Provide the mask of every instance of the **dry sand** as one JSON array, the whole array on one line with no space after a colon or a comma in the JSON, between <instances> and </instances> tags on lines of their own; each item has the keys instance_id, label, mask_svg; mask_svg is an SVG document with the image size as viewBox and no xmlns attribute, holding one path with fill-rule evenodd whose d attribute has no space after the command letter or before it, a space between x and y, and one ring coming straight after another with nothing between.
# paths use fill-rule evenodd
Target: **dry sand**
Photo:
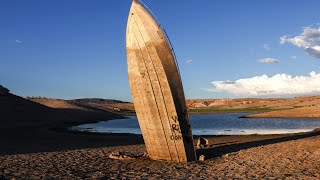
<instances>
[{"instance_id":1,"label":"dry sand","mask_svg":"<svg viewBox=\"0 0 320 180\"><path fill-rule=\"evenodd\" d=\"M209 148L198 150L198 154L205 154L207 160L187 163L176 163L157 161L153 161L143 157L135 159L121 161L107 158L110 153L116 151L123 151L138 155L142 155L145 150L144 145L117 146L111 147L94 148L62 151L11 155L6 155L0 156L0 178L33 179L287 179L320 179L320 131L311 133L291 135L241 136L231 136L213 137L209 138L210 146Z\"/></svg>"},{"instance_id":2,"label":"dry sand","mask_svg":"<svg viewBox=\"0 0 320 180\"><path fill-rule=\"evenodd\" d=\"M105 134L79 133L67 131L66 128L73 125L121 117L119 115L108 111L103 105L93 107L81 106L79 109L61 101L56 101L54 109L10 94L0 95L0 179L101 179L210 179L214 178L225 179L286 179L320 179L320 131L299 134L285 135L260 135L238 136L216 136L208 137L210 145L207 149L197 149L198 155L205 155L206 160L201 162L181 163L176 163L153 161L146 158L140 158L123 161L107 159L110 152L117 151L123 151L137 155L142 155L146 150L141 136L122 134L117 135ZM301 99L294 99L295 102L301 102ZM61 104L66 108L60 108Z\"/></svg>"}]
</instances>

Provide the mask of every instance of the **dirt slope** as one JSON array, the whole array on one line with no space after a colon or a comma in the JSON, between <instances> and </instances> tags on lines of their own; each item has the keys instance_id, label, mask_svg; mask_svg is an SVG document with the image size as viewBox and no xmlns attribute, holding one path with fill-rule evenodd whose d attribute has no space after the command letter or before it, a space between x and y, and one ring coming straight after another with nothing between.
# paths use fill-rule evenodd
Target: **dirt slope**
<instances>
[{"instance_id":1,"label":"dirt slope","mask_svg":"<svg viewBox=\"0 0 320 180\"><path fill-rule=\"evenodd\" d=\"M110 111L88 109L70 104L62 100L47 100L43 99L38 101L32 101L9 93L5 95L0 95L0 121L1 125L0 129L13 127L15 128L19 127L40 126L50 126L67 124L89 122L95 122L98 120L110 119L110 117L120 116Z\"/></svg>"},{"instance_id":2,"label":"dirt slope","mask_svg":"<svg viewBox=\"0 0 320 180\"><path fill-rule=\"evenodd\" d=\"M261 114L256 114L248 117L320 117L320 113L318 110L320 107L320 96L300 96L302 97L288 98L250 98L228 99L201 99L187 100L187 105L190 113L217 113L240 112L264 112ZM119 114L130 114L134 113L134 107L132 103L124 102L115 100L91 98L71 100L54 99L40 98L31 98L32 101L54 108L66 109L70 108L88 111L104 111L113 112Z\"/></svg>"}]
</instances>

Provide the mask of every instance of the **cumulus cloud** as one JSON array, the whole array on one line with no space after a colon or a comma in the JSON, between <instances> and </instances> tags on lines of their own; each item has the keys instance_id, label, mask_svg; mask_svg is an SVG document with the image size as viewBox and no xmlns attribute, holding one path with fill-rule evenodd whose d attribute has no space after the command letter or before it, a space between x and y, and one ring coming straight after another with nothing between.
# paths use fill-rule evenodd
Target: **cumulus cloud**
<instances>
[{"instance_id":1,"label":"cumulus cloud","mask_svg":"<svg viewBox=\"0 0 320 180\"><path fill-rule=\"evenodd\" d=\"M186 63L187 64L192 64L193 60L192 59L186 60L185 64Z\"/></svg>"},{"instance_id":2,"label":"cumulus cloud","mask_svg":"<svg viewBox=\"0 0 320 180\"><path fill-rule=\"evenodd\" d=\"M263 50L264 49L268 51L272 50L271 49L269 45L267 44L263 44L262 48L263 46Z\"/></svg>"},{"instance_id":3,"label":"cumulus cloud","mask_svg":"<svg viewBox=\"0 0 320 180\"><path fill-rule=\"evenodd\" d=\"M278 63L278 61L276 59L272 58L264 58L256 60L261 63L272 64Z\"/></svg>"},{"instance_id":4,"label":"cumulus cloud","mask_svg":"<svg viewBox=\"0 0 320 180\"><path fill-rule=\"evenodd\" d=\"M280 44L285 44L287 40L287 36L285 35L286 36L281 36L280 39Z\"/></svg>"},{"instance_id":5,"label":"cumulus cloud","mask_svg":"<svg viewBox=\"0 0 320 180\"><path fill-rule=\"evenodd\" d=\"M284 36L280 37L280 42L281 44L290 43L298 47L305 49L306 52L310 55L317 58L320 58L320 27L318 28L307 27L305 28L304 28L302 33L299 35L292 37L288 36Z\"/></svg>"},{"instance_id":6,"label":"cumulus cloud","mask_svg":"<svg viewBox=\"0 0 320 180\"><path fill-rule=\"evenodd\" d=\"M309 94L320 93L320 73L312 72L307 76L297 76L293 77L293 76L286 74L278 74L270 77L266 75L257 76L250 78L241 79L234 81L216 81L212 82L214 89L208 89L208 91L217 92L227 92L232 94L236 96L261 96L284 95L294 95Z\"/></svg>"},{"instance_id":7,"label":"cumulus cloud","mask_svg":"<svg viewBox=\"0 0 320 180\"><path fill-rule=\"evenodd\" d=\"M24 42L21 40L17 39L14 41L18 44L22 44Z\"/></svg>"}]
</instances>

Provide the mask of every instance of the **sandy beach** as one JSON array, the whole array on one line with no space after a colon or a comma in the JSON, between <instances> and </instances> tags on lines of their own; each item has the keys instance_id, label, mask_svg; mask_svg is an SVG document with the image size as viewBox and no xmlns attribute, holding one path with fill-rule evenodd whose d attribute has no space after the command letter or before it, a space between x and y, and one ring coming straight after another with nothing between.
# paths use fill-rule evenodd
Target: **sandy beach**
<instances>
[{"instance_id":1,"label":"sandy beach","mask_svg":"<svg viewBox=\"0 0 320 180\"><path fill-rule=\"evenodd\" d=\"M68 127L79 124L96 122L100 120L109 120L121 117L121 114L112 111L102 105L91 107L70 105L60 101L54 100L59 107L47 106L10 94L0 96L1 121L0 134L0 179L126 179L210 179L214 178L221 179L263 179L267 178L274 179L320 179L320 129L308 133L273 135L220 136L207 136L209 147L202 149L197 149L197 155L204 155L206 160L187 163L175 163L151 160L146 157L141 157L146 151L141 135L80 133L67 130ZM132 155L136 158L123 161L108 158L110 153L119 151ZM194 137L195 142L199 137Z\"/></svg>"},{"instance_id":2,"label":"sandy beach","mask_svg":"<svg viewBox=\"0 0 320 180\"><path fill-rule=\"evenodd\" d=\"M307 3L303 1L162 1L148 0L106 1L62 0L42 1L38 0L0 1L0 180L33 180L48 179L52 180L139 179L171 180L204 179L238 180L243 179L320 180L320 1L312 0Z\"/></svg>"},{"instance_id":3,"label":"sandy beach","mask_svg":"<svg viewBox=\"0 0 320 180\"><path fill-rule=\"evenodd\" d=\"M284 135L271 135L231 136L226 136L208 137L210 146L204 149L198 149L196 153L205 155L205 161L201 161L186 163L175 163L149 160L148 158L142 157L122 161L107 158L111 152L120 151L138 156L145 152L145 147L143 144L120 146L105 146L97 148L78 148L75 150L65 150L50 152L30 153L26 154L4 155L0 156L0 179L12 179L10 178L23 179L213 179L287 179L320 179L320 131L316 131L311 133ZM106 140L113 141L117 140L118 136L112 138L108 135L103 135L101 140ZM134 136L122 136L127 138L130 142Z\"/></svg>"}]
</instances>

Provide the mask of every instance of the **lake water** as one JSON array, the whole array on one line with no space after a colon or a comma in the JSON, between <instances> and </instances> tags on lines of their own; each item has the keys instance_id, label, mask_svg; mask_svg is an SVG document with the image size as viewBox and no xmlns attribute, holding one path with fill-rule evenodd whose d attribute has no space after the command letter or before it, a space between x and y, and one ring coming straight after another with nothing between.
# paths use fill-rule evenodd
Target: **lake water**
<instances>
[{"instance_id":1,"label":"lake water","mask_svg":"<svg viewBox=\"0 0 320 180\"><path fill-rule=\"evenodd\" d=\"M236 135L259 134L279 134L294 133L311 131L316 128L320 127L320 119L300 118L238 118L242 116L248 115L248 113L231 113L229 114L194 114L190 115L190 121L192 129L193 135ZM120 119L105 121L93 124L86 124L72 127L71 130L86 131L104 133L122 133L141 134L141 133L137 119L135 116L131 116L124 119Z\"/></svg>"}]
</instances>

